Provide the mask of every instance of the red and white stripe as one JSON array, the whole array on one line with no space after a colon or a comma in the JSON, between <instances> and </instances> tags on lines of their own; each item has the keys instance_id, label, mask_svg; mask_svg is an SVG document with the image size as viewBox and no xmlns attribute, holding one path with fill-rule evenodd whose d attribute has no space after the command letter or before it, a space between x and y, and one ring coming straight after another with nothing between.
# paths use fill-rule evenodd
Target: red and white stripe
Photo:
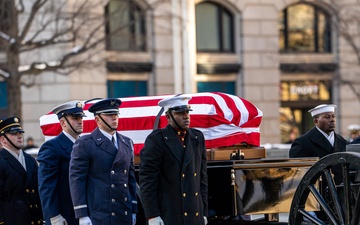
<instances>
[{"instance_id":1,"label":"red and white stripe","mask_svg":"<svg viewBox=\"0 0 360 225\"><path fill-rule=\"evenodd\" d=\"M237 96L223 93L213 92L205 92L207 93L187 94L193 98L189 102L193 111L190 112L191 118L191 127L199 129L204 134L207 148L214 148L230 146L237 144L244 143L253 146L259 146L260 142L260 131L259 127L262 119L262 112L258 108L248 101ZM120 98L123 104L119 107L120 113L118 131L122 134L129 137L134 141L135 146L135 155L138 155L143 146L145 139L152 131L157 115L161 108L158 106L158 102L165 97L171 96L167 95L165 96L156 96L136 97ZM61 128L57 116L51 112L40 117L40 126L44 135L46 140L56 136L61 133ZM88 117L84 117L84 134L90 133L96 126L93 114L88 111L88 108L99 100L95 100L86 103L84 109L85 113ZM168 124L164 113L160 116L159 128L163 128Z\"/></svg>"}]
</instances>

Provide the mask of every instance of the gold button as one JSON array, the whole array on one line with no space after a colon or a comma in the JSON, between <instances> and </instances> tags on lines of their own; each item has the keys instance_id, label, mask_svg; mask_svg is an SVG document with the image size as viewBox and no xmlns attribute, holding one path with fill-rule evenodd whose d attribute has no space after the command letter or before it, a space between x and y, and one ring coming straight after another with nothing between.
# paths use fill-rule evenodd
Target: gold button
<instances>
[{"instance_id":1,"label":"gold button","mask_svg":"<svg viewBox=\"0 0 360 225\"><path fill-rule=\"evenodd\" d=\"M194 173L194 177L198 176L197 175L197 173Z\"/></svg>"},{"instance_id":2,"label":"gold button","mask_svg":"<svg viewBox=\"0 0 360 225\"><path fill-rule=\"evenodd\" d=\"M127 184L124 184L125 189L127 186Z\"/></svg>"},{"instance_id":3,"label":"gold button","mask_svg":"<svg viewBox=\"0 0 360 225\"><path fill-rule=\"evenodd\" d=\"M42 224L42 221L39 221L36 223L41 224Z\"/></svg>"},{"instance_id":4,"label":"gold button","mask_svg":"<svg viewBox=\"0 0 360 225\"><path fill-rule=\"evenodd\" d=\"M32 204L31 206L30 204L30 208L33 208Z\"/></svg>"},{"instance_id":5,"label":"gold button","mask_svg":"<svg viewBox=\"0 0 360 225\"><path fill-rule=\"evenodd\" d=\"M186 193L183 193L183 197L186 197Z\"/></svg>"},{"instance_id":6,"label":"gold button","mask_svg":"<svg viewBox=\"0 0 360 225\"><path fill-rule=\"evenodd\" d=\"M199 214L197 211L195 215L198 216Z\"/></svg>"},{"instance_id":7,"label":"gold button","mask_svg":"<svg viewBox=\"0 0 360 225\"><path fill-rule=\"evenodd\" d=\"M184 214L184 216L187 216L188 215L186 211Z\"/></svg>"},{"instance_id":8,"label":"gold button","mask_svg":"<svg viewBox=\"0 0 360 225\"><path fill-rule=\"evenodd\" d=\"M196 191L195 196L198 196L198 192L197 193Z\"/></svg>"},{"instance_id":9,"label":"gold button","mask_svg":"<svg viewBox=\"0 0 360 225\"><path fill-rule=\"evenodd\" d=\"M183 179L185 176L185 174L182 174Z\"/></svg>"},{"instance_id":10,"label":"gold button","mask_svg":"<svg viewBox=\"0 0 360 225\"><path fill-rule=\"evenodd\" d=\"M33 221L31 223L32 225L35 224Z\"/></svg>"},{"instance_id":11,"label":"gold button","mask_svg":"<svg viewBox=\"0 0 360 225\"><path fill-rule=\"evenodd\" d=\"M29 193L31 191L28 189L26 189L26 192Z\"/></svg>"},{"instance_id":12,"label":"gold button","mask_svg":"<svg viewBox=\"0 0 360 225\"><path fill-rule=\"evenodd\" d=\"M35 193L35 190L33 188L32 193Z\"/></svg>"}]
</instances>

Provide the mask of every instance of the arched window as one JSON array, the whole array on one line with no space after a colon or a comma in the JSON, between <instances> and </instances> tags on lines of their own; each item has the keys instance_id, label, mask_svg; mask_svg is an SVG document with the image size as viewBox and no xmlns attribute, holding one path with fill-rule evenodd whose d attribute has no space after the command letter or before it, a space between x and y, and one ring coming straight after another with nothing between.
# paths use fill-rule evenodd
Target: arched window
<instances>
[{"instance_id":1,"label":"arched window","mask_svg":"<svg viewBox=\"0 0 360 225\"><path fill-rule=\"evenodd\" d=\"M234 52L234 48L233 15L226 9L220 5L210 2L204 2L196 5L196 34L197 52Z\"/></svg>"},{"instance_id":2,"label":"arched window","mask_svg":"<svg viewBox=\"0 0 360 225\"><path fill-rule=\"evenodd\" d=\"M146 51L146 43L145 20L145 14L143 10L137 5L132 1L110 0L108 4L105 9L106 27L106 33L107 39L106 44L107 50L130 51Z\"/></svg>"},{"instance_id":3,"label":"arched window","mask_svg":"<svg viewBox=\"0 0 360 225\"><path fill-rule=\"evenodd\" d=\"M279 30L280 36L279 41L280 51L285 52L331 52L331 29L330 16L326 12L315 6L310 4L297 4L288 7L279 14Z\"/></svg>"}]
</instances>

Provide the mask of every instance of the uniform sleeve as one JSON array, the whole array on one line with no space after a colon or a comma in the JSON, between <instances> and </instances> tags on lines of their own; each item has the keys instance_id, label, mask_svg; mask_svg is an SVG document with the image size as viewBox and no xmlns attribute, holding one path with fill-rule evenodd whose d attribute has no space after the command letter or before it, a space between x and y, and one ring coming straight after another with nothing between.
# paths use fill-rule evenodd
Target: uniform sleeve
<instances>
[{"instance_id":1,"label":"uniform sleeve","mask_svg":"<svg viewBox=\"0 0 360 225\"><path fill-rule=\"evenodd\" d=\"M131 163L130 161L129 179L129 183L130 193L132 200L132 213L137 213L138 211L137 194L136 189L137 191L137 184L135 175L134 156L134 149L133 142L130 140L129 139L130 143L132 152Z\"/></svg>"},{"instance_id":2,"label":"uniform sleeve","mask_svg":"<svg viewBox=\"0 0 360 225\"><path fill-rule=\"evenodd\" d=\"M75 217L78 218L89 216L88 214L87 197L87 176L89 169L90 158L88 150L83 140L80 138L75 142L71 156L69 170L69 177L70 191L72 200L74 207Z\"/></svg>"},{"instance_id":3,"label":"uniform sleeve","mask_svg":"<svg viewBox=\"0 0 360 225\"><path fill-rule=\"evenodd\" d=\"M306 149L304 149L303 145L299 139L295 139L291 146L290 150L289 151L289 156L290 158L307 157L309 156L306 151Z\"/></svg>"},{"instance_id":4,"label":"uniform sleeve","mask_svg":"<svg viewBox=\"0 0 360 225\"><path fill-rule=\"evenodd\" d=\"M2 223L4 222L2 208L2 201L4 193L5 176L5 164L2 158L0 158L0 223Z\"/></svg>"},{"instance_id":5,"label":"uniform sleeve","mask_svg":"<svg viewBox=\"0 0 360 225\"><path fill-rule=\"evenodd\" d=\"M57 215L60 214L60 208L59 206L60 202L58 192L61 190L58 190L58 178L60 157L55 146L54 146L52 142L45 142L41 147L39 151L38 157L37 159L39 163L38 177L39 185L39 193L41 201L43 211L45 219L48 219Z\"/></svg>"},{"instance_id":6,"label":"uniform sleeve","mask_svg":"<svg viewBox=\"0 0 360 225\"><path fill-rule=\"evenodd\" d=\"M200 131L202 138L202 151L201 172L201 192L203 203L203 215L207 217L208 215L208 184L207 167L207 163L206 150L204 137L202 133Z\"/></svg>"},{"instance_id":7,"label":"uniform sleeve","mask_svg":"<svg viewBox=\"0 0 360 225\"><path fill-rule=\"evenodd\" d=\"M159 205L158 196L159 176L161 168L161 163L162 151L160 146L156 144L156 135L150 134L145 141L144 148L140 152L140 166L139 177L141 196L141 200L144 207L145 217L148 218L156 217L161 215L160 207Z\"/></svg>"}]
</instances>

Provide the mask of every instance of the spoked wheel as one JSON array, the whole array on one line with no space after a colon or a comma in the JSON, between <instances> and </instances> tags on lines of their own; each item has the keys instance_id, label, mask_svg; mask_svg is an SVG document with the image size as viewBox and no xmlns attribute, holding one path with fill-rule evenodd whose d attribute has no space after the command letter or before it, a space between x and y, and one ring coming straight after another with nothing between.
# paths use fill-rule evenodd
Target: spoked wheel
<instances>
[{"instance_id":1,"label":"spoked wheel","mask_svg":"<svg viewBox=\"0 0 360 225\"><path fill-rule=\"evenodd\" d=\"M351 181L349 169L350 164L356 166L360 166L360 153L348 152L343 152L339 153L334 153L322 158L311 167L304 176L299 185L294 195L291 206L289 216L289 224L294 225L309 224L328 225L326 224L341 225L358 225L360 221L360 204L359 200L360 194L357 187ZM313 213L305 210L306 200L312 195L313 195L320 207L323 216L321 218ZM342 182L338 185L335 184L331 171L332 166L340 167L342 172ZM323 184L323 188L318 188L318 183L322 178L321 184Z\"/></svg>"}]
</instances>

